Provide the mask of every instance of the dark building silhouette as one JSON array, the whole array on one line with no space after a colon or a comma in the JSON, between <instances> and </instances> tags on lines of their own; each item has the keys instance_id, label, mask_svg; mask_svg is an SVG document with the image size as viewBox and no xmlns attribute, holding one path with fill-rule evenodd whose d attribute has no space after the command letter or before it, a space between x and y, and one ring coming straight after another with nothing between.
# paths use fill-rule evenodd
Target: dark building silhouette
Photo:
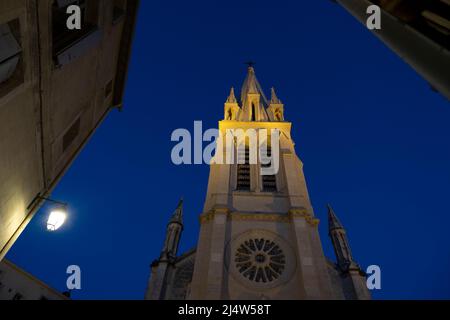
<instances>
[{"instance_id":1,"label":"dark building silhouette","mask_svg":"<svg viewBox=\"0 0 450 320\"><path fill-rule=\"evenodd\" d=\"M381 9L381 30L371 31L424 78L430 85L434 89L450 100L450 55L449 51L450 41L450 0L444 0L343 0L334 0L365 25L368 17L367 8L371 5L378 5Z\"/></svg>"}]
</instances>

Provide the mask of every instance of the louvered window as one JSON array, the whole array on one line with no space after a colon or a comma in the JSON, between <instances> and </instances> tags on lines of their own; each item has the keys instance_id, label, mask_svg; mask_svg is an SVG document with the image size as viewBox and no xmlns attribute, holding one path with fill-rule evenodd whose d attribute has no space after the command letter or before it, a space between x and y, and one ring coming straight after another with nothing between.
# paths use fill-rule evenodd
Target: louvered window
<instances>
[{"instance_id":1,"label":"louvered window","mask_svg":"<svg viewBox=\"0 0 450 320\"><path fill-rule=\"evenodd\" d=\"M263 175L262 177L263 187L263 191L268 192L276 192L277 190L276 177L275 175ZM270 168L271 166L271 162L270 162L266 164L261 164L261 167L266 168ZM272 152L270 147L268 147L267 150L267 157L270 158Z\"/></svg>"},{"instance_id":2,"label":"louvered window","mask_svg":"<svg viewBox=\"0 0 450 320\"><path fill-rule=\"evenodd\" d=\"M237 190L246 191L250 191L250 163L249 159L250 157L249 150L248 146L245 147L245 151L242 155L242 152L238 152L238 156L237 177Z\"/></svg>"}]
</instances>

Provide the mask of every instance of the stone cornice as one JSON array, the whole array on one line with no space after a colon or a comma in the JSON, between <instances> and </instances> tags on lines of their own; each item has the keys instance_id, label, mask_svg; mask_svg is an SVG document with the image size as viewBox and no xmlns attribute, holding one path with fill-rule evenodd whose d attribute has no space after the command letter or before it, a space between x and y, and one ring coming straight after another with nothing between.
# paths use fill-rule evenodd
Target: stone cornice
<instances>
[{"instance_id":1,"label":"stone cornice","mask_svg":"<svg viewBox=\"0 0 450 320\"><path fill-rule=\"evenodd\" d=\"M259 221L282 222L287 223L291 221L295 218L304 218L308 224L314 227L317 227L320 221L312 216L306 209L293 209L289 210L288 214L278 214L256 213L250 213L230 212L230 210L226 208L216 208L208 212L201 214L199 218L201 224L207 223L212 220L216 214L225 214L229 220L234 221Z\"/></svg>"},{"instance_id":2,"label":"stone cornice","mask_svg":"<svg viewBox=\"0 0 450 320\"><path fill-rule=\"evenodd\" d=\"M292 126L292 122L277 122L247 121L236 121L238 120L230 121L225 120L219 122L219 130L234 129L251 129L249 128L256 129L276 129L285 130L290 132Z\"/></svg>"},{"instance_id":3,"label":"stone cornice","mask_svg":"<svg viewBox=\"0 0 450 320\"><path fill-rule=\"evenodd\" d=\"M200 224L203 224L213 219L216 214L223 214L227 216L228 218L230 211L228 208L224 207L217 207L219 208L214 208L208 212L201 214L199 218L200 222Z\"/></svg>"},{"instance_id":4,"label":"stone cornice","mask_svg":"<svg viewBox=\"0 0 450 320\"><path fill-rule=\"evenodd\" d=\"M243 221L263 221L282 222L289 222L289 218L287 215L281 214L276 214L254 213L244 213L234 212L236 213L232 213L229 217L230 220Z\"/></svg>"},{"instance_id":5,"label":"stone cornice","mask_svg":"<svg viewBox=\"0 0 450 320\"><path fill-rule=\"evenodd\" d=\"M289 212L289 217L290 215L291 219L298 218L304 218L308 224L309 224L314 227L318 226L320 222L320 220L313 217L311 213L309 213L306 209L302 208L296 208L294 209L290 209Z\"/></svg>"}]
</instances>

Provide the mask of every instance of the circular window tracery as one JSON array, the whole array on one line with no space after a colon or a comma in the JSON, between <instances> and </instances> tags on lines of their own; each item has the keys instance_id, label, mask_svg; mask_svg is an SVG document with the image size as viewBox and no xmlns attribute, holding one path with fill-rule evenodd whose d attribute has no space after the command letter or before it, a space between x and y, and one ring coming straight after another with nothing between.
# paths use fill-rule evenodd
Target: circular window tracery
<instances>
[{"instance_id":1,"label":"circular window tracery","mask_svg":"<svg viewBox=\"0 0 450 320\"><path fill-rule=\"evenodd\" d=\"M280 246L273 241L262 238L252 238L241 243L236 250L235 257L235 266L241 275L249 280L260 283L268 283L277 280L283 273L286 267L286 258L284 253Z\"/></svg>"}]
</instances>

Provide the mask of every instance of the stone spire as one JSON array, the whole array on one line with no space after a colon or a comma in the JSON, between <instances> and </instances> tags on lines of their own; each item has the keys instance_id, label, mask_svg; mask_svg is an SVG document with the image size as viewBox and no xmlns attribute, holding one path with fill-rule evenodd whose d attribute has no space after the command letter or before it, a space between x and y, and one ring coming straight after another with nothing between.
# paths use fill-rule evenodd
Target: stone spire
<instances>
[{"instance_id":1,"label":"stone spire","mask_svg":"<svg viewBox=\"0 0 450 320\"><path fill-rule=\"evenodd\" d=\"M224 112L224 120L232 121L237 119L238 115L240 112L240 108L237 101L235 94L234 88L232 87L230 91L230 93L225 103Z\"/></svg>"},{"instance_id":2,"label":"stone spire","mask_svg":"<svg viewBox=\"0 0 450 320\"><path fill-rule=\"evenodd\" d=\"M180 200L177 207L174 212L169 223L178 223L181 225L183 225L183 199L180 199Z\"/></svg>"},{"instance_id":3,"label":"stone spire","mask_svg":"<svg viewBox=\"0 0 450 320\"><path fill-rule=\"evenodd\" d=\"M183 228L183 199L181 199L178 204L167 225L165 242L161 251L159 259L152 262L151 267L151 276L148 285L146 295L146 299L157 300L164 299L167 287L167 279L174 262L176 261L178 249Z\"/></svg>"},{"instance_id":4,"label":"stone spire","mask_svg":"<svg viewBox=\"0 0 450 320\"><path fill-rule=\"evenodd\" d=\"M183 199L181 199L170 220L167 226L165 243L161 252L160 261L163 260L171 261L172 259L176 257L181 236L183 229L183 220L182 222L183 214Z\"/></svg>"},{"instance_id":5,"label":"stone spire","mask_svg":"<svg viewBox=\"0 0 450 320\"><path fill-rule=\"evenodd\" d=\"M344 229L341 223L337 217L333 209L330 204L327 205L328 211L328 223L329 233L334 230L337 229Z\"/></svg>"},{"instance_id":6,"label":"stone spire","mask_svg":"<svg viewBox=\"0 0 450 320\"><path fill-rule=\"evenodd\" d=\"M332 241L333 246L337 260L337 264L339 268L342 272L346 272L350 270L358 270L360 269L357 263L353 259L345 229L337 217L334 211L330 205L328 205L328 223L329 235Z\"/></svg>"},{"instance_id":7,"label":"stone spire","mask_svg":"<svg viewBox=\"0 0 450 320\"><path fill-rule=\"evenodd\" d=\"M261 96L262 102L266 105L268 105L267 100L261 87L256 77L255 71L253 66L249 66L247 70L247 75L242 86L241 93L241 106L245 105L245 102L248 96L248 94L258 94Z\"/></svg>"},{"instance_id":8,"label":"stone spire","mask_svg":"<svg viewBox=\"0 0 450 320\"><path fill-rule=\"evenodd\" d=\"M366 274L361 269L357 262L353 259L345 229L337 217L334 211L330 205L328 205L328 221L329 235L332 241L337 261L336 265L342 276L352 284L353 290L349 291L345 291L346 299L356 299L361 300L370 299L371 296L366 284Z\"/></svg>"},{"instance_id":9,"label":"stone spire","mask_svg":"<svg viewBox=\"0 0 450 320\"><path fill-rule=\"evenodd\" d=\"M236 100L234 88L233 86L230 91L230 93L227 99L226 103L237 103L237 98Z\"/></svg>"},{"instance_id":10,"label":"stone spire","mask_svg":"<svg viewBox=\"0 0 450 320\"><path fill-rule=\"evenodd\" d=\"M254 67L253 69L253 64L249 64L247 71L247 75L242 86L241 93L241 104L242 112L240 115L240 121L268 121L268 116L265 109L269 106L268 101L256 77Z\"/></svg>"},{"instance_id":11,"label":"stone spire","mask_svg":"<svg viewBox=\"0 0 450 320\"><path fill-rule=\"evenodd\" d=\"M272 87L271 90L271 97L270 104L282 104L281 99L280 101L276 94L275 90L276 89Z\"/></svg>"},{"instance_id":12,"label":"stone spire","mask_svg":"<svg viewBox=\"0 0 450 320\"><path fill-rule=\"evenodd\" d=\"M284 106L280 99L277 96L274 88L272 86L271 91L271 98L269 106L267 109L267 112L271 121L280 122L284 121Z\"/></svg>"}]
</instances>

